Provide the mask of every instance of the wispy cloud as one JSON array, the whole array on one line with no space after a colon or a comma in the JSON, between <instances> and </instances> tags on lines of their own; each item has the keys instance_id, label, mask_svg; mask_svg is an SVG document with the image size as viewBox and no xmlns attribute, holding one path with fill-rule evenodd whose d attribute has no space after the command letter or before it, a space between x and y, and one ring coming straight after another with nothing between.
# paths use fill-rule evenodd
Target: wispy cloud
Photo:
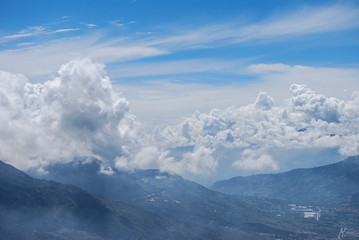
<instances>
[{"instance_id":1,"label":"wispy cloud","mask_svg":"<svg viewBox=\"0 0 359 240\"><path fill-rule=\"evenodd\" d=\"M119 40L115 42L111 41L104 42L100 40L100 36L95 34L79 37L63 38L39 45L35 47L18 49L11 51L4 51L0 52L0 65L3 70L11 72L22 73L31 76L43 76L55 73L58 67L65 62L77 57L89 57L97 61L108 63L126 61L147 57L167 54L167 51L153 47L130 44Z\"/></svg>"},{"instance_id":2,"label":"wispy cloud","mask_svg":"<svg viewBox=\"0 0 359 240\"><path fill-rule=\"evenodd\" d=\"M98 26L95 24L86 24L85 26L89 27L87 28L92 28Z\"/></svg>"},{"instance_id":3,"label":"wispy cloud","mask_svg":"<svg viewBox=\"0 0 359 240\"><path fill-rule=\"evenodd\" d=\"M59 33L64 32L77 31L81 29L79 28L66 28L62 29L58 29L52 32L48 32L51 33Z\"/></svg>"},{"instance_id":4,"label":"wispy cloud","mask_svg":"<svg viewBox=\"0 0 359 240\"><path fill-rule=\"evenodd\" d=\"M180 74L192 73L209 72L218 72L227 73L240 74L240 68L243 68L245 60L223 60L209 59L203 58L201 59L191 59L183 60L169 61L138 63L122 64L115 69L116 70L111 71L114 76L119 77L133 77L154 76L158 76Z\"/></svg>"},{"instance_id":5,"label":"wispy cloud","mask_svg":"<svg viewBox=\"0 0 359 240\"><path fill-rule=\"evenodd\" d=\"M113 20L115 21L111 21L110 23L117 27L124 27L125 25L125 23L123 23L119 20Z\"/></svg>"},{"instance_id":6,"label":"wispy cloud","mask_svg":"<svg viewBox=\"0 0 359 240\"><path fill-rule=\"evenodd\" d=\"M359 27L359 9L351 7L335 5L333 6L318 8L305 8L288 14L267 19L260 22L249 24L245 24L241 21L207 26L194 29L181 34L173 35L153 41L151 44L175 48L181 47L182 48L207 47L216 44L224 45L247 42L255 40L259 41L270 40L274 40L279 41L288 38L294 38L300 36L304 36L312 34L318 34L338 31L357 28Z\"/></svg>"},{"instance_id":7,"label":"wispy cloud","mask_svg":"<svg viewBox=\"0 0 359 240\"><path fill-rule=\"evenodd\" d=\"M99 28L93 36L83 35L79 28L60 28L56 30L50 30L40 26L30 27L15 34L2 37L2 41L10 41L21 38L38 35L53 34L55 40L46 43L34 42L39 48L33 49L18 49L14 51L0 52L0 62L6 63L1 67L6 70L33 74L34 70L26 71L27 67L20 63L24 63L23 59L36 59L37 66L30 64L32 69L40 69L44 66L48 66L53 59L50 69L55 70L59 64L75 57L82 56L92 57L95 61L102 61L106 63L110 63L179 52L187 49L213 48L231 45L238 45L247 43L257 44L269 41L283 41L289 39L297 39L301 36L305 36L359 28L359 9L348 6L335 5L318 8L304 8L287 14L265 19L259 22L247 24L239 20L226 23L204 26L197 28L190 27L180 33L167 34L163 32L154 33L150 32L135 32L125 38L120 38L115 34L106 35ZM132 77L139 76L176 74L186 72L210 72L217 71L228 72L239 71L234 69L233 62L228 62L228 67L222 66L224 64L206 60L202 61L183 60L179 61L143 64L128 64L126 69L117 70L118 76ZM110 23L121 28L136 21L114 20ZM56 34L79 31L77 35L71 38L61 39ZM96 26L95 24L86 24L88 28ZM186 29L184 25L182 29Z\"/></svg>"},{"instance_id":8,"label":"wispy cloud","mask_svg":"<svg viewBox=\"0 0 359 240\"><path fill-rule=\"evenodd\" d=\"M15 40L26 37L31 37L41 35L53 34L60 33L76 31L80 30L80 28L63 28L54 30L46 29L45 27L39 26L32 26L34 27L29 27L18 32L18 33L10 35L5 36L1 37L6 41L10 41Z\"/></svg>"},{"instance_id":9,"label":"wispy cloud","mask_svg":"<svg viewBox=\"0 0 359 240\"><path fill-rule=\"evenodd\" d=\"M26 37L33 36L45 33L45 28L41 26L33 26L22 30L15 34L4 36L3 39L7 39L11 40L12 39L16 39Z\"/></svg>"},{"instance_id":10,"label":"wispy cloud","mask_svg":"<svg viewBox=\"0 0 359 240\"><path fill-rule=\"evenodd\" d=\"M136 32L136 34L141 35L149 35L154 33L152 32Z\"/></svg>"},{"instance_id":11,"label":"wispy cloud","mask_svg":"<svg viewBox=\"0 0 359 240\"><path fill-rule=\"evenodd\" d=\"M2 37L5 39L13 39L25 37L32 36L35 34L29 33L19 33L17 34L9 35Z\"/></svg>"},{"instance_id":12,"label":"wispy cloud","mask_svg":"<svg viewBox=\"0 0 359 240\"><path fill-rule=\"evenodd\" d=\"M22 43L18 43L17 46L28 46L36 44L33 42L24 42Z\"/></svg>"},{"instance_id":13,"label":"wispy cloud","mask_svg":"<svg viewBox=\"0 0 359 240\"><path fill-rule=\"evenodd\" d=\"M316 34L328 32L339 31L359 27L359 9L341 6L329 6L331 7L319 8L305 8L301 10L280 18L271 19L257 25L250 25L239 29L240 31L236 40L237 41L246 41L256 39L266 39L276 37L295 37L301 35Z\"/></svg>"},{"instance_id":14,"label":"wispy cloud","mask_svg":"<svg viewBox=\"0 0 359 240\"><path fill-rule=\"evenodd\" d=\"M121 20L114 20L109 22L111 23L111 24L117 27L122 28L128 26L128 25L136 23L136 21L132 20L133 21L128 21L128 22Z\"/></svg>"}]
</instances>

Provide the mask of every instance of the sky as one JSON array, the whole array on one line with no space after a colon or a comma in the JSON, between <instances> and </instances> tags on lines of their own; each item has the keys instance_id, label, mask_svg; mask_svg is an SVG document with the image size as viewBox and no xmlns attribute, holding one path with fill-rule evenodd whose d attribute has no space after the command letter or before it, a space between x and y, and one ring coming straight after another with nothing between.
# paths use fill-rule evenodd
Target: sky
<instances>
[{"instance_id":1,"label":"sky","mask_svg":"<svg viewBox=\"0 0 359 240\"><path fill-rule=\"evenodd\" d=\"M264 1L215 1L211 0L153 1L136 0L116 1L39 1L0 0L0 107L1 115L0 158L24 170L34 168L43 171L51 163L72 161L78 157L94 157L103 161L103 174L110 174L117 169L155 168L176 173L201 182L208 182L240 175L279 172L299 167L311 167L331 163L359 153L359 13L359 3L355 1L286 1L282 0Z\"/></svg>"}]
</instances>

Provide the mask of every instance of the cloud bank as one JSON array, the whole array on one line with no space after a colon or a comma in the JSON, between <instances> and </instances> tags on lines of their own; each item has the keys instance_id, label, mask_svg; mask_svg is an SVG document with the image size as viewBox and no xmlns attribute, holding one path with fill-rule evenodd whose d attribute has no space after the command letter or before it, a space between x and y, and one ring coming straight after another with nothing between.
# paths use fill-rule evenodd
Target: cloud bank
<instances>
[{"instance_id":1,"label":"cloud bank","mask_svg":"<svg viewBox=\"0 0 359 240\"><path fill-rule=\"evenodd\" d=\"M87 58L71 61L61 66L57 77L42 84L38 83L32 84L22 75L0 71L0 132L0 159L8 162L22 169L32 168L40 170L52 163L73 161L78 158L99 159L103 164L101 172L105 174L111 174L113 168L130 170L136 168L159 168L160 170L173 172L181 174L209 174L214 172L217 166L217 161L212 157L213 149L207 147L199 146L192 151L184 152L180 159L175 159L167 149L158 147L147 141L149 138L139 130L140 126L135 117L130 111L128 101L113 90L110 80L104 70L104 65L95 63Z\"/></svg>"},{"instance_id":2,"label":"cloud bank","mask_svg":"<svg viewBox=\"0 0 359 240\"><path fill-rule=\"evenodd\" d=\"M213 175L222 162L215 153L219 149L238 149L239 153L230 161L234 169L253 171L269 170L276 171L280 169L280 164L271 154L271 149L337 149L340 154L346 156L359 155L359 92L354 92L351 99L345 100L319 94L304 85L292 84L290 89L291 96L284 105L278 105L273 98L264 92L260 92L256 100L251 104L239 107L232 106L225 109L214 109L208 113L195 112L192 116L185 118L178 124L159 129L150 134L144 133L130 110L128 101L113 90L111 82L104 69L104 65L95 63L87 58L71 61L61 66L57 77L42 83L31 83L22 75L0 72L0 132L0 158L22 169L36 168L40 170L45 166L58 162L68 162L80 157L95 158L103 161L102 172L110 175L113 169L155 168L184 175Z\"/></svg>"},{"instance_id":3,"label":"cloud bank","mask_svg":"<svg viewBox=\"0 0 359 240\"><path fill-rule=\"evenodd\" d=\"M359 106L359 94L354 92L351 99L345 100L326 96L317 93L304 85L292 84L290 88L291 96L284 105L277 105L272 97L264 92L260 92L255 102L246 106L238 107L233 106L226 109L213 109L209 114L196 112L190 117L184 118L177 126L170 126L162 130L158 130L155 136L158 143L170 148L198 145L215 148L241 149L241 153L233 162L232 167L244 170L279 170L279 163L270 155L271 149L330 149L337 148L339 153L344 156L359 155L359 149Z\"/></svg>"}]
</instances>

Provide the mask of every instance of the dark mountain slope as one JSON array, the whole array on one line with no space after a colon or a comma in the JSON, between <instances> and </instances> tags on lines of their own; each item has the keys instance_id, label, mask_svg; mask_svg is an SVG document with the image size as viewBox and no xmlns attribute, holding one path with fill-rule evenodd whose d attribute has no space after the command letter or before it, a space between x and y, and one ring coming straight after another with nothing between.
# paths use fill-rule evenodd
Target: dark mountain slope
<instances>
[{"instance_id":1,"label":"dark mountain slope","mask_svg":"<svg viewBox=\"0 0 359 240\"><path fill-rule=\"evenodd\" d=\"M137 207L129 205L123 202L109 200L87 192L75 186L61 184L56 182L36 179L29 176L7 164L0 161L0 233L1 239L135 239L230 239L256 237L239 231L226 231L222 229L213 229L181 223L161 217Z\"/></svg>"},{"instance_id":2,"label":"dark mountain slope","mask_svg":"<svg viewBox=\"0 0 359 240\"><path fill-rule=\"evenodd\" d=\"M348 200L352 194L359 192L359 156L355 157L351 157L343 161L333 164L314 168L304 169L297 169L287 172L276 174L270 174L256 175L245 177L236 177L228 180L216 182L211 188L224 193L281 199L291 201L298 203L307 203L334 204Z\"/></svg>"},{"instance_id":3,"label":"dark mountain slope","mask_svg":"<svg viewBox=\"0 0 359 240\"><path fill-rule=\"evenodd\" d=\"M174 219L193 224L193 223L200 224L207 227L215 227L237 229L245 230L252 229L257 232L267 232L286 233L298 230L289 223L278 223L273 214L258 208L254 205L241 198L213 191L206 188L194 182L186 180L179 176L160 172L157 170L136 170L132 172L115 171L112 175L99 174L100 165L98 161L94 161L85 163L77 162L66 164L59 164L51 166L46 169L49 173L48 178L65 183L69 183L77 185L89 191L100 194L112 199L122 200L128 203L142 207L152 212L168 218Z\"/></svg>"}]
</instances>

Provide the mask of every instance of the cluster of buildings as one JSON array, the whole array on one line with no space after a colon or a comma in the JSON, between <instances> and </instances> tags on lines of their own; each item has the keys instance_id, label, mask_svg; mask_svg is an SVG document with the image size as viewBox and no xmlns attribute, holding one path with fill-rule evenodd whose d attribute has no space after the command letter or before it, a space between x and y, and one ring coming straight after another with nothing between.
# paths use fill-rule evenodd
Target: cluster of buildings
<instances>
[{"instance_id":1,"label":"cluster of buildings","mask_svg":"<svg viewBox=\"0 0 359 240\"><path fill-rule=\"evenodd\" d=\"M295 204L288 204L288 208L289 206L291 211L299 212L303 212L304 219L305 218L316 218L314 219L319 220L321 215L321 210L316 211L311 208L313 207L309 206L298 206Z\"/></svg>"}]
</instances>

